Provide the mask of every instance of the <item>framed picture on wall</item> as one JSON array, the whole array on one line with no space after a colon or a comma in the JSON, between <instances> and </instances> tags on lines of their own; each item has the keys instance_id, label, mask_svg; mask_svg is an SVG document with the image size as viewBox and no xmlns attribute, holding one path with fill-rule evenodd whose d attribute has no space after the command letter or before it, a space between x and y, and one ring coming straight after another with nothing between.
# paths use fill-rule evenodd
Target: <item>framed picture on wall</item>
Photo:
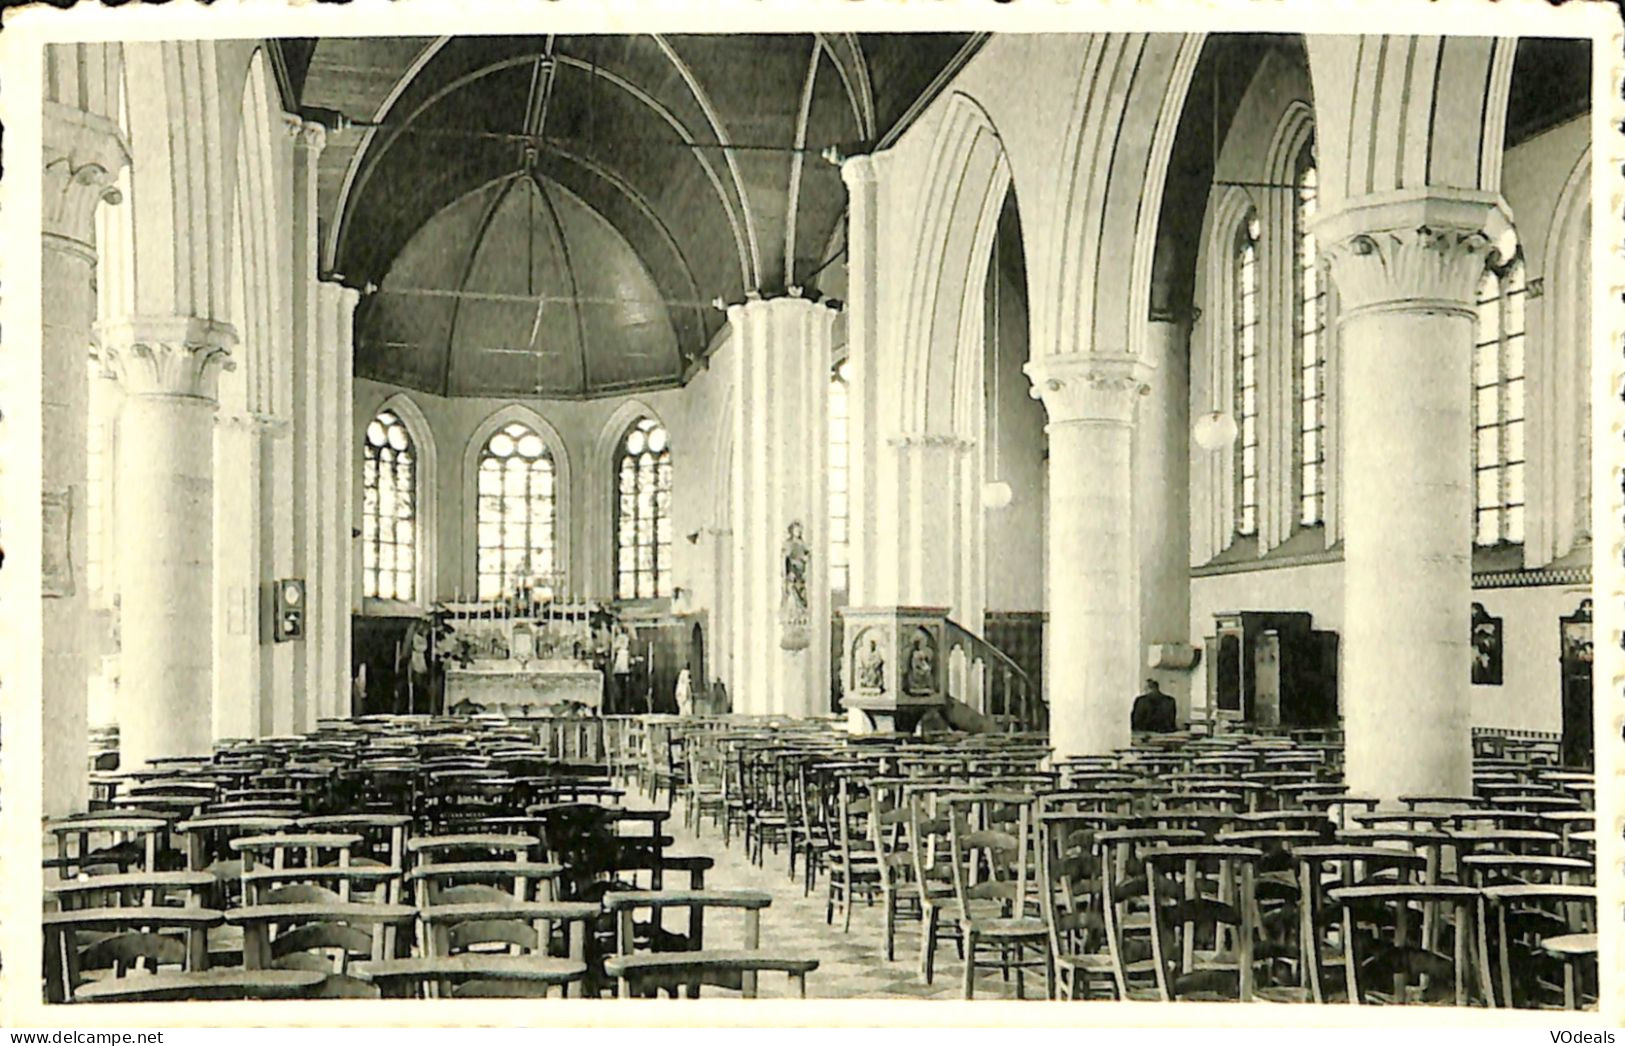
<instances>
[{"instance_id":1,"label":"framed picture on wall","mask_svg":"<svg viewBox=\"0 0 1625 1046\"><path fill-rule=\"evenodd\" d=\"M1503 618L1489 615L1482 604L1475 602L1472 606L1471 642L1473 654L1472 671L1472 684L1477 685L1501 685L1503 681Z\"/></svg>"}]
</instances>

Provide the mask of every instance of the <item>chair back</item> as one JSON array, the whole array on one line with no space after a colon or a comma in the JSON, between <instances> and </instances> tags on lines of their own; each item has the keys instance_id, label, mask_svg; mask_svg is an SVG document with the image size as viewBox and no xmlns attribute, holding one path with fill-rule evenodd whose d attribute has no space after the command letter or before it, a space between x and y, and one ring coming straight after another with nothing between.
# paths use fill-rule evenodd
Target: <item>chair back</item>
<instances>
[{"instance_id":1,"label":"chair back","mask_svg":"<svg viewBox=\"0 0 1625 1046\"><path fill-rule=\"evenodd\" d=\"M1151 939L1158 990L1163 1001L1186 999L1249 1002L1253 997L1257 865L1264 855L1257 848L1229 845L1184 845L1151 848L1143 854L1151 928Z\"/></svg>"},{"instance_id":2,"label":"chair back","mask_svg":"<svg viewBox=\"0 0 1625 1046\"><path fill-rule=\"evenodd\" d=\"M1041 903L1034 824L1035 798L1019 791L957 792L944 797L942 806L947 814L951 869L958 915L962 923L989 917L1024 917L1034 913Z\"/></svg>"}]
</instances>

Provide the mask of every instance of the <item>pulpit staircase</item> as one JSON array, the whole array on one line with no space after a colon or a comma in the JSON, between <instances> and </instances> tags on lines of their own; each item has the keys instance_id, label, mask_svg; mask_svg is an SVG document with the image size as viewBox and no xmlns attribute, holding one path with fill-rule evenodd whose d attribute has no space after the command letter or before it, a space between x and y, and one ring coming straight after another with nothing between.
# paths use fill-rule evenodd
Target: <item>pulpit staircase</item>
<instances>
[{"instance_id":1,"label":"pulpit staircase","mask_svg":"<svg viewBox=\"0 0 1625 1046\"><path fill-rule=\"evenodd\" d=\"M968 721L979 715L990 721L998 732L1048 732L1049 708L1038 686L1018 664L993 644L950 618L946 618L944 636L949 659L948 686L950 723L958 716Z\"/></svg>"}]
</instances>

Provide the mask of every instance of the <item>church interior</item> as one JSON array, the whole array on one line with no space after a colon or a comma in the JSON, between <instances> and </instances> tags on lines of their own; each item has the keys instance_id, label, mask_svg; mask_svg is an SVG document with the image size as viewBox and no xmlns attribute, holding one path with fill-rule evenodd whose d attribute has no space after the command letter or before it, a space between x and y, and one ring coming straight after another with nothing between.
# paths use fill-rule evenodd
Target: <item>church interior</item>
<instances>
[{"instance_id":1,"label":"church interior","mask_svg":"<svg viewBox=\"0 0 1625 1046\"><path fill-rule=\"evenodd\" d=\"M139 41L47 45L43 112L42 999L55 1004L148 1000L721 997L1215 1001L1590 1009L1599 999L1592 684L1592 43L1553 37L785 32L780 34L425 36Z\"/></svg>"}]
</instances>

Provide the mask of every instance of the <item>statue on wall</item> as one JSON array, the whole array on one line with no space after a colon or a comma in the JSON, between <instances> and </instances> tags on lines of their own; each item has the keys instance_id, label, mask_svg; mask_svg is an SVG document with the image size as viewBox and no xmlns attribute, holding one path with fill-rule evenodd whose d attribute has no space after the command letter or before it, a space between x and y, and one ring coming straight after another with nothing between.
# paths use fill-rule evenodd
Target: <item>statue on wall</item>
<instances>
[{"instance_id":1,"label":"statue on wall","mask_svg":"<svg viewBox=\"0 0 1625 1046\"><path fill-rule=\"evenodd\" d=\"M856 688L863 691L885 691L884 672L884 657L879 648L877 638L871 633L866 636L868 645L861 646L856 657ZM864 642L860 637L859 644Z\"/></svg>"},{"instance_id":2,"label":"statue on wall","mask_svg":"<svg viewBox=\"0 0 1625 1046\"><path fill-rule=\"evenodd\" d=\"M788 650L803 650L810 642L810 621L807 584L810 550L805 540L803 526L799 521L793 521L788 525L786 538L782 548L781 647Z\"/></svg>"},{"instance_id":3,"label":"statue on wall","mask_svg":"<svg viewBox=\"0 0 1625 1046\"><path fill-rule=\"evenodd\" d=\"M922 629L915 634L909 654L905 691L912 694L930 693L936 690L935 651L930 635Z\"/></svg>"}]
</instances>

